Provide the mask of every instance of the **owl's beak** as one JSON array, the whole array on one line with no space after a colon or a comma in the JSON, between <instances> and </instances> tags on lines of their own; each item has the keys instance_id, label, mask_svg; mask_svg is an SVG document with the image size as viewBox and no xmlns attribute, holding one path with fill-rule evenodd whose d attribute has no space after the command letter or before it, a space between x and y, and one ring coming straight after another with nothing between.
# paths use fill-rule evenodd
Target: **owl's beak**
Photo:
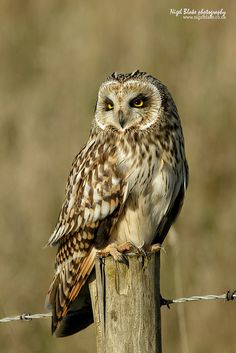
<instances>
[{"instance_id":1,"label":"owl's beak","mask_svg":"<svg viewBox=\"0 0 236 353\"><path fill-rule=\"evenodd\" d=\"M126 121L125 116L124 118L124 114L122 110L119 110L118 113L118 120L121 127L124 128Z\"/></svg>"}]
</instances>

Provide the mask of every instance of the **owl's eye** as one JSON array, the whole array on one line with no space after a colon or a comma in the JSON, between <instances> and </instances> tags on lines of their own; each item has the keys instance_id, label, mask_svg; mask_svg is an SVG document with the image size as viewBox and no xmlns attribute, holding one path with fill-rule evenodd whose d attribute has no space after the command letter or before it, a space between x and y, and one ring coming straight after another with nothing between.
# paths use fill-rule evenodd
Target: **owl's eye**
<instances>
[{"instance_id":1,"label":"owl's eye","mask_svg":"<svg viewBox=\"0 0 236 353\"><path fill-rule=\"evenodd\" d=\"M139 108L143 106L144 102L142 99L138 99L134 101L133 104L134 107Z\"/></svg>"},{"instance_id":2,"label":"owl's eye","mask_svg":"<svg viewBox=\"0 0 236 353\"><path fill-rule=\"evenodd\" d=\"M114 106L114 103L108 98L106 98L105 101L105 110L108 111L113 110Z\"/></svg>"},{"instance_id":3,"label":"owl's eye","mask_svg":"<svg viewBox=\"0 0 236 353\"><path fill-rule=\"evenodd\" d=\"M147 98L142 96L141 98L137 97L131 100L130 102L130 106L134 108L142 108L146 106L146 104L145 104L147 100Z\"/></svg>"},{"instance_id":4,"label":"owl's eye","mask_svg":"<svg viewBox=\"0 0 236 353\"><path fill-rule=\"evenodd\" d=\"M108 103L107 106L107 110L112 110L114 107L113 103Z\"/></svg>"}]
</instances>

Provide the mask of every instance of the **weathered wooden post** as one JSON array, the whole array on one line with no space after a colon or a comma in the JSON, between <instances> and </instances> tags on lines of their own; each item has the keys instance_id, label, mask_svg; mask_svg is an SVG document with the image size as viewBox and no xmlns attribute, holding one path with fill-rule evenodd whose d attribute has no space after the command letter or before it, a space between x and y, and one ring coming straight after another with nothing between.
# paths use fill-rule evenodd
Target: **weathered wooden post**
<instances>
[{"instance_id":1,"label":"weathered wooden post","mask_svg":"<svg viewBox=\"0 0 236 353\"><path fill-rule=\"evenodd\" d=\"M96 280L90 283L90 290L92 299L97 341L97 353L161 353L161 328L160 305L160 252L156 252L145 257L137 255L128 255L129 267L121 263L115 262L112 257L100 258L96 258Z\"/></svg>"}]
</instances>

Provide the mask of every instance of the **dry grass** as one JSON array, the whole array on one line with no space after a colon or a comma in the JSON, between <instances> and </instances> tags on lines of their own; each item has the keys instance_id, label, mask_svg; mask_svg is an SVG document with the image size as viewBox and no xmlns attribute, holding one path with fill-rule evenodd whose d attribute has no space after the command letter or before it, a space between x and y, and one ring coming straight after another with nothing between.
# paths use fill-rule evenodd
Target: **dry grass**
<instances>
[{"instance_id":1,"label":"dry grass","mask_svg":"<svg viewBox=\"0 0 236 353\"><path fill-rule=\"evenodd\" d=\"M234 2L223 6L221 1L198 1L198 8L226 8L228 19L224 21L186 21L169 16L169 8L187 6L175 1L158 2L153 0L147 2L139 0L129 2L122 0L113 4L107 0L102 2L26 1L5 0L1 2L0 64L0 125L1 187L0 289L0 316L13 315L23 312L42 312L45 295L53 273L54 250L42 248L53 229L63 197L63 191L69 168L74 156L86 141L93 113L97 90L104 77L113 71L130 71L137 68L148 71L166 83L175 98L182 120L184 130L191 177L186 203L176 227L181 236L179 242L179 262L185 295L219 293L236 286L235 277L236 260L234 242L236 228L234 222L236 210L235 115L236 106L235 93L236 64L235 27L232 15L236 10ZM236 348L235 327L236 308L234 304L217 303L191 303L185 307L191 353L204 353L208 351L234 353ZM49 319L27 323L16 323L1 325L0 342L1 351L5 353L52 352L90 353L95 351L93 327L71 338L56 340L49 335ZM176 307L169 311L163 308L163 345L166 352L181 352L181 345ZM176 265L172 250L167 241L167 255L162 255L162 291L164 296L175 297L173 269Z\"/></svg>"}]
</instances>

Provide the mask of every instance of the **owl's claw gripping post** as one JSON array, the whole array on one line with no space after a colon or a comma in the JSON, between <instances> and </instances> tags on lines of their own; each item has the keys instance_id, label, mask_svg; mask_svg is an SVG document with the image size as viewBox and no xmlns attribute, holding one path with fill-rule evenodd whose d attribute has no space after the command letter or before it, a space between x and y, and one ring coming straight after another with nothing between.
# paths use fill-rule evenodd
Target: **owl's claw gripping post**
<instances>
[{"instance_id":1,"label":"owl's claw gripping post","mask_svg":"<svg viewBox=\"0 0 236 353\"><path fill-rule=\"evenodd\" d=\"M98 252L98 256L105 257L109 256L111 255L115 261L117 261L123 263L128 266L129 266L129 264L126 256L122 253L125 249L120 248L116 243L111 243L113 244L110 244Z\"/></svg>"},{"instance_id":2,"label":"owl's claw gripping post","mask_svg":"<svg viewBox=\"0 0 236 353\"><path fill-rule=\"evenodd\" d=\"M115 261L121 262L127 265L128 266L129 264L127 258L128 257L124 254L125 252L128 256L128 253L132 253L140 255L145 257L147 256L147 252L144 246L137 247L137 246L130 242L124 242L126 243L119 244L119 245L115 243L110 244L102 250L98 251L98 255L104 257L106 257L110 255L113 257Z\"/></svg>"},{"instance_id":3,"label":"owl's claw gripping post","mask_svg":"<svg viewBox=\"0 0 236 353\"><path fill-rule=\"evenodd\" d=\"M119 260L118 261L124 264L128 267L129 267L129 262L126 255L122 254L121 255L121 256Z\"/></svg>"},{"instance_id":4,"label":"owl's claw gripping post","mask_svg":"<svg viewBox=\"0 0 236 353\"><path fill-rule=\"evenodd\" d=\"M111 255L115 261L117 261L126 264L127 266L129 265L127 257L125 254L132 253L140 255L144 257L148 256L149 253L154 253L160 251L162 248L161 244L154 244L146 246L142 246L138 247L133 244L134 243L128 242L124 242L126 243L119 244L119 245L115 243L110 244L101 250L97 252L98 256L105 257L109 256Z\"/></svg>"},{"instance_id":5,"label":"owl's claw gripping post","mask_svg":"<svg viewBox=\"0 0 236 353\"><path fill-rule=\"evenodd\" d=\"M139 247L134 244L133 243L129 241L121 244L114 243L110 244L98 252L98 256L106 257L110 255L117 261L121 262L128 263L127 258L124 254L134 253L145 257L148 255L148 252L154 252L159 251L161 245L157 244L150 246L143 246L145 245L139 246Z\"/></svg>"},{"instance_id":6,"label":"owl's claw gripping post","mask_svg":"<svg viewBox=\"0 0 236 353\"><path fill-rule=\"evenodd\" d=\"M127 241L127 242L120 244L117 247L118 251L124 253L122 252L129 253L133 253L144 256L147 256L146 250L145 250L144 246L139 246L141 247L136 246L134 243Z\"/></svg>"},{"instance_id":7,"label":"owl's claw gripping post","mask_svg":"<svg viewBox=\"0 0 236 353\"><path fill-rule=\"evenodd\" d=\"M136 248L137 249L133 243L126 241L128 242L123 243L118 245L117 248L119 251L123 253L124 252L128 253L129 252L136 252Z\"/></svg>"},{"instance_id":8,"label":"owl's claw gripping post","mask_svg":"<svg viewBox=\"0 0 236 353\"><path fill-rule=\"evenodd\" d=\"M148 256L148 253L153 253L158 252L162 249L163 249L162 245L158 243L157 244L147 245L143 244L142 246L137 246L134 244L130 242L126 242L117 246L117 250L120 252L124 252L129 253L133 252L134 253L145 257Z\"/></svg>"},{"instance_id":9,"label":"owl's claw gripping post","mask_svg":"<svg viewBox=\"0 0 236 353\"><path fill-rule=\"evenodd\" d=\"M146 251L149 253L153 253L158 252L162 249L164 249L162 245L158 243L157 244L153 244L149 246L146 246Z\"/></svg>"},{"instance_id":10,"label":"owl's claw gripping post","mask_svg":"<svg viewBox=\"0 0 236 353\"><path fill-rule=\"evenodd\" d=\"M138 247L137 249L137 253L143 256L143 257L147 257L147 252L145 247L143 245L142 247Z\"/></svg>"}]
</instances>

